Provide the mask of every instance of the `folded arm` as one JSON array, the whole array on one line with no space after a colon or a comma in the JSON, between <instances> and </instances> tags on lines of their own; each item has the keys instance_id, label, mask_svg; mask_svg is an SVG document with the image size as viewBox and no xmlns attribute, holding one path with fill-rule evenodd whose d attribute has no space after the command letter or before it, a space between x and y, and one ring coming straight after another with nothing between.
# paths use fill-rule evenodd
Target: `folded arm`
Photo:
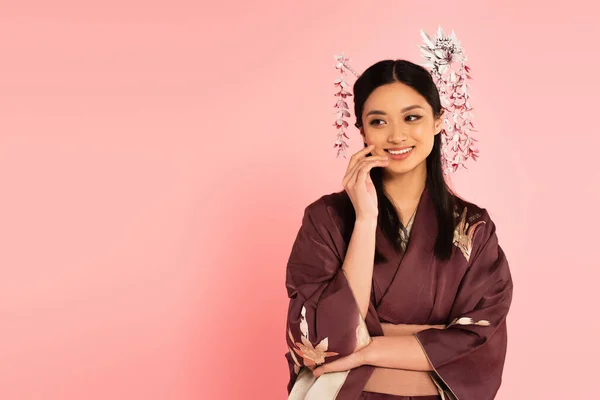
<instances>
[{"instance_id":1,"label":"folded arm","mask_svg":"<svg viewBox=\"0 0 600 400\"><path fill-rule=\"evenodd\" d=\"M358 367L362 365L370 365L383 368L398 369L413 371L432 371L433 367L428 360L427 356L416 338L411 332L429 329L440 329L427 325L397 325L388 324L384 329L384 336L374 337L369 345L355 353L331 362L316 369L313 374L317 377L325 373L332 372L343 371Z\"/></svg>"}]
</instances>

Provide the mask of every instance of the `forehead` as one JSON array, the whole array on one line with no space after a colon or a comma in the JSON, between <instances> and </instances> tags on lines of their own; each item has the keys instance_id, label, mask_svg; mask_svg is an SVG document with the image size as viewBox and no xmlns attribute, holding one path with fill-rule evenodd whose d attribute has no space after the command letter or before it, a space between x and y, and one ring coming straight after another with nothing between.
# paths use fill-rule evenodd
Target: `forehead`
<instances>
[{"instance_id":1,"label":"forehead","mask_svg":"<svg viewBox=\"0 0 600 400\"><path fill-rule=\"evenodd\" d=\"M427 109L431 108L424 97L411 87L403 83L398 82L394 82L389 84L383 85L377 88L370 94L365 103L364 110L366 112L373 109L383 110L384 111L389 110L391 111L401 109L408 106L415 105L419 105Z\"/></svg>"}]
</instances>

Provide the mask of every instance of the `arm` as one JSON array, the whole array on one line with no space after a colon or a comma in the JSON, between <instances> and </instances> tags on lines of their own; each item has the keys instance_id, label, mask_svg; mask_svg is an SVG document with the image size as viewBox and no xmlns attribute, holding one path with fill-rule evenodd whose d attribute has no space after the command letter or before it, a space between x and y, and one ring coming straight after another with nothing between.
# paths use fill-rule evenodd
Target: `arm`
<instances>
[{"instance_id":1,"label":"arm","mask_svg":"<svg viewBox=\"0 0 600 400\"><path fill-rule=\"evenodd\" d=\"M364 364L380 367L417 371L433 371L432 365L429 362L425 353L416 338L412 336L375 337L370 345L363 350Z\"/></svg>"},{"instance_id":2,"label":"arm","mask_svg":"<svg viewBox=\"0 0 600 400\"><path fill-rule=\"evenodd\" d=\"M368 345L370 339L359 304L366 309L369 299L375 247L375 224L364 221L357 221L352 234L351 243L347 245L324 200L320 200L307 207L287 265L286 276L286 284L290 300L288 311L287 327L288 361L292 377L304 366L312 368L350 354Z\"/></svg>"},{"instance_id":3,"label":"arm","mask_svg":"<svg viewBox=\"0 0 600 400\"><path fill-rule=\"evenodd\" d=\"M363 350L361 365L366 364L379 367L408 370L417 371L431 371L432 367L428 360L426 355L421 346L413 335L416 333L429 329L446 329L445 325L425 325L403 324L391 324L385 323L381 325L385 336L373 338L371 344Z\"/></svg>"},{"instance_id":4,"label":"arm","mask_svg":"<svg viewBox=\"0 0 600 400\"><path fill-rule=\"evenodd\" d=\"M369 345L357 352L346 357L341 358L326 365L317 368L314 372L314 376L318 377L325 373L342 371L352 369L364 365L370 365L378 367L393 369L398 369L412 371L432 371L433 367L429 361L426 354L414 335L400 335L398 336L386 336L374 337Z\"/></svg>"},{"instance_id":5,"label":"arm","mask_svg":"<svg viewBox=\"0 0 600 400\"><path fill-rule=\"evenodd\" d=\"M352 235L342 267L355 298L360 311L360 315L365 318L369 309L375 250L375 244L377 221L376 219L361 219L356 220Z\"/></svg>"}]
</instances>

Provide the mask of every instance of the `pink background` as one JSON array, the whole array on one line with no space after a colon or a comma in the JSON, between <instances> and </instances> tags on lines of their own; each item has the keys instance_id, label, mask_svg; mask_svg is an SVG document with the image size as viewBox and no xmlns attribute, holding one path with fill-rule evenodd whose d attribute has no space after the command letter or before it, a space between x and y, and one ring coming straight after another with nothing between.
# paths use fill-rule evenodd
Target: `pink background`
<instances>
[{"instance_id":1,"label":"pink background","mask_svg":"<svg viewBox=\"0 0 600 400\"><path fill-rule=\"evenodd\" d=\"M491 211L512 267L516 293L509 318L510 340L503 385L497 399L593 399L599 350L597 227L600 186L598 176L598 11L591 1L573 0L558 5L547 1L354 1L119 1L72 1L34 2L1 0L0 7L0 396L2 400L191 399L285 399L285 265L305 206L323 194L339 190L347 160L335 159L333 145L333 55L345 50L359 71L382 58L403 58L419 62L420 28L433 33L438 25L455 30L468 54L474 77L472 95L482 159L453 178L457 192ZM361 147L353 129L352 153Z\"/></svg>"}]
</instances>

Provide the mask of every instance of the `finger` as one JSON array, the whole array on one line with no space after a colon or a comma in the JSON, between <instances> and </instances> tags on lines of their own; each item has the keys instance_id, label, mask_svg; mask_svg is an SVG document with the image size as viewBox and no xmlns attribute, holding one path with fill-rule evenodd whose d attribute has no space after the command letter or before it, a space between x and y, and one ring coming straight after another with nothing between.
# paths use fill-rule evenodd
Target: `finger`
<instances>
[{"instance_id":1,"label":"finger","mask_svg":"<svg viewBox=\"0 0 600 400\"><path fill-rule=\"evenodd\" d=\"M350 355L329 363L314 370L313 375L317 378L325 373L345 371L355 368L359 366L357 356L355 356L356 352Z\"/></svg>"},{"instance_id":2,"label":"finger","mask_svg":"<svg viewBox=\"0 0 600 400\"><path fill-rule=\"evenodd\" d=\"M365 159L360 161L349 171L347 173L343 180L343 183L344 187L349 188L353 187L356 182L357 171L361 169L360 168L366 164L372 164L378 162L378 160L370 159Z\"/></svg>"},{"instance_id":3,"label":"finger","mask_svg":"<svg viewBox=\"0 0 600 400\"><path fill-rule=\"evenodd\" d=\"M356 163L352 169L348 171L343 181L344 186L349 182L355 182L356 178L356 172L365 165L383 161L389 161L389 157L385 156L375 156L363 159Z\"/></svg>"},{"instance_id":4,"label":"finger","mask_svg":"<svg viewBox=\"0 0 600 400\"><path fill-rule=\"evenodd\" d=\"M352 155L349 162L347 170L348 171L361 159L363 158L375 148L375 146L374 145L370 145Z\"/></svg>"},{"instance_id":5,"label":"finger","mask_svg":"<svg viewBox=\"0 0 600 400\"><path fill-rule=\"evenodd\" d=\"M354 181L349 181L354 184L364 184L366 181L368 175L371 170L376 167L381 167L389 165L389 161L385 160L379 160L370 163L366 163L359 168L356 169L354 176Z\"/></svg>"},{"instance_id":6,"label":"finger","mask_svg":"<svg viewBox=\"0 0 600 400\"><path fill-rule=\"evenodd\" d=\"M356 183L364 183L369 175L370 172L373 168L378 167L386 166L390 163L389 162L388 160L378 160L377 162L371 163L366 164L359 169L357 171Z\"/></svg>"},{"instance_id":7,"label":"finger","mask_svg":"<svg viewBox=\"0 0 600 400\"><path fill-rule=\"evenodd\" d=\"M384 159L365 159L357 163L353 169L348 175L345 179L344 186L350 188L356 184L359 171L366 166L373 166L371 167L379 166L383 166L387 165L386 160Z\"/></svg>"}]
</instances>

